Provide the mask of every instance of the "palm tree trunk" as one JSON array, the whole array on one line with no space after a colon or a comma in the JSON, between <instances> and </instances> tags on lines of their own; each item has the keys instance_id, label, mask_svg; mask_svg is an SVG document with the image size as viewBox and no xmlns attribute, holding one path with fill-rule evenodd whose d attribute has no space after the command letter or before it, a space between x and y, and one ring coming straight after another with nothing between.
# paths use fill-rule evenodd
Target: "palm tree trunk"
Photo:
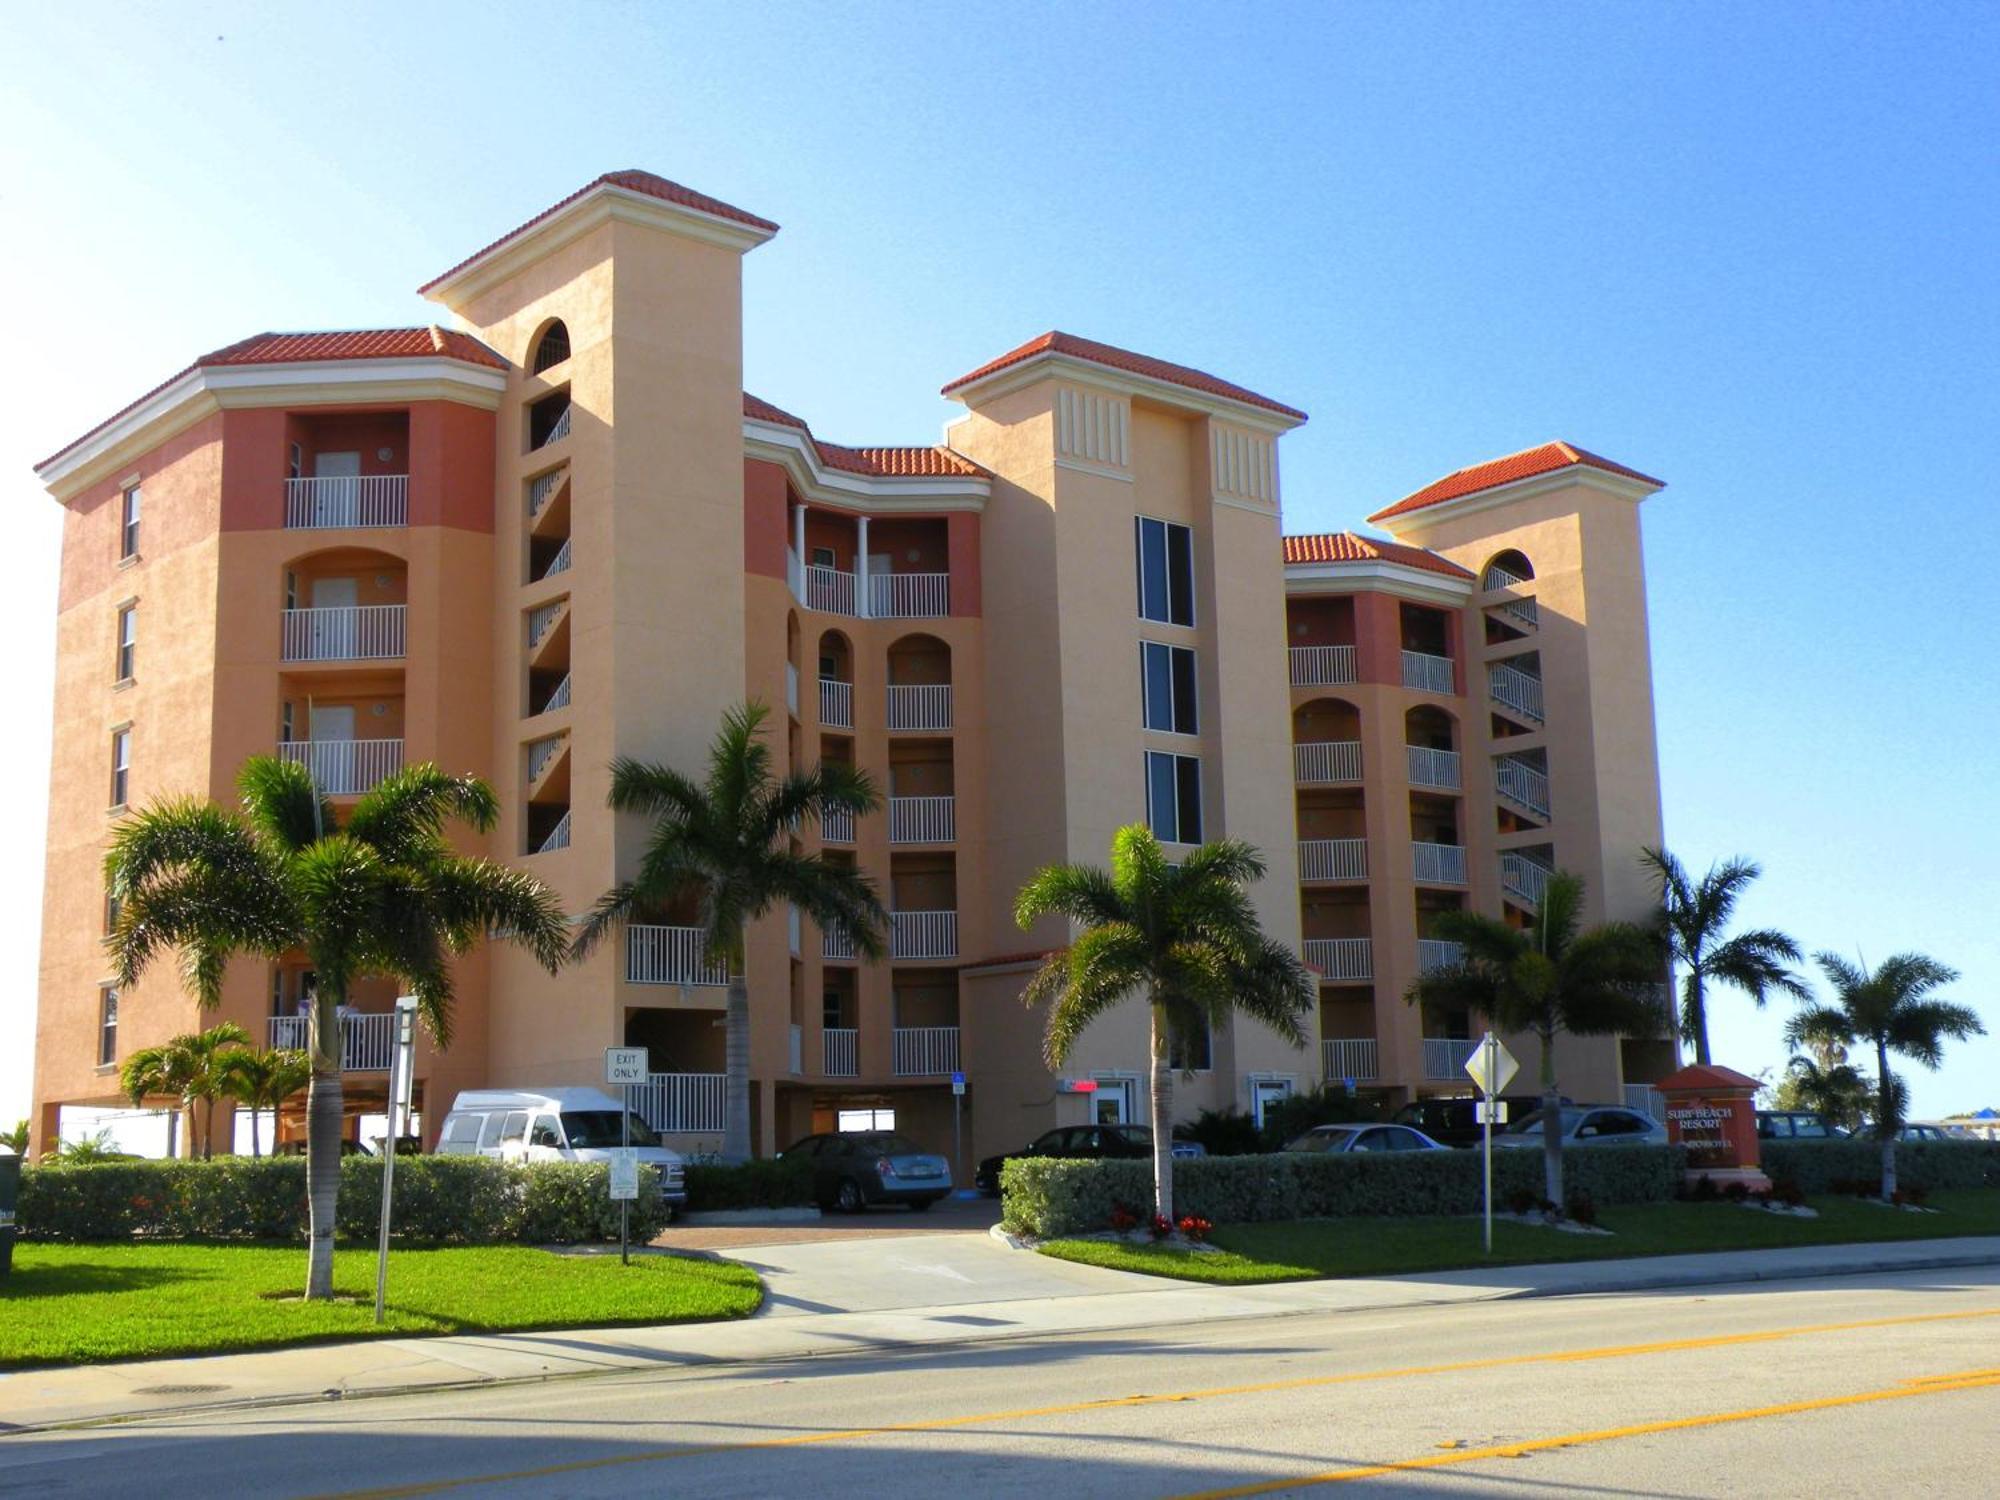
<instances>
[{"instance_id":1,"label":"palm tree trunk","mask_svg":"<svg viewBox=\"0 0 2000 1500\"><path fill-rule=\"evenodd\" d=\"M742 974L734 974L727 989L725 1020L725 1112L722 1154L726 1161L747 1161L752 1155L750 1108L750 1044L747 984Z\"/></svg>"},{"instance_id":2,"label":"palm tree trunk","mask_svg":"<svg viewBox=\"0 0 2000 1500\"><path fill-rule=\"evenodd\" d=\"M210 1095L204 1102L203 1148L202 1157L204 1161L212 1161L215 1102L214 1096Z\"/></svg>"},{"instance_id":3,"label":"palm tree trunk","mask_svg":"<svg viewBox=\"0 0 2000 1500\"><path fill-rule=\"evenodd\" d=\"M1884 1201L1893 1201L1897 1188L1895 1157L1896 1139L1900 1121L1893 1118L1894 1081L1890 1073L1885 1039L1878 1036L1876 1042L1878 1061L1878 1105L1876 1126L1881 1152L1882 1170L1881 1193Z\"/></svg>"},{"instance_id":4,"label":"palm tree trunk","mask_svg":"<svg viewBox=\"0 0 2000 1500\"><path fill-rule=\"evenodd\" d=\"M307 1299L331 1299L333 1292L333 1251L343 1123L342 1052L343 1035L337 1007L344 1001L345 987L323 978L312 1007L310 1043L312 1070L308 1093L308 1152L309 1257Z\"/></svg>"},{"instance_id":5,"label":"palm tree trunk","mask_svg":"<svg viewBox=\"0 0 2000 1500\"><path fill-rule=\"evenodd\" d=\"M1694 1038L1697 1066L1709 1066L1711 1061L1710 1047L1706 1026L1704 989L1699 969L1690 971L1687 986L1687 1019Z\"/></svg>"},{"instance_id":6,"label":"palm tree trunk","mask_svg":"<svg viewBox=\"0 0 2000 1500\"><path fill-rule=\"evenodd\" d=\"M1162 1008L1156 1004L1151 1007L1151 1032L1152 1064L1150 1105L1152 1126L1152 1145L1156 1195L1156 1211L1171 1223L1175 1220L1173 1189L1172 1124L1173 1074L1168 1049L1169 1030Z\"/></svg>"},{"instance_id":7,"label":"palm tree trunk","mask_svg":"<svg viewBox=\"0 0 2000 1500\"><path fill-rule=\"evenodd\" d=\"M259 1103L254 1097L251 1101L250 1119L253 1151L253 1159L261 1158L261 1148L258 1113L259 1109Z\"/></svg>"},{"instance_id":8,"label":"palm tree trunk","mask_svg":"<svg viewBox=\"0 0 2000 1500\"><path fill-rule=\"evenodd\" d=\"M1557 1085L1552 1035L1543 1032L1540 1039L1545 1183L1545 1197L1558 1214L1564 1211L1564 1200L1562 1188L1562 1148L1560 1094Z\"/></svg>"}]
</instances>

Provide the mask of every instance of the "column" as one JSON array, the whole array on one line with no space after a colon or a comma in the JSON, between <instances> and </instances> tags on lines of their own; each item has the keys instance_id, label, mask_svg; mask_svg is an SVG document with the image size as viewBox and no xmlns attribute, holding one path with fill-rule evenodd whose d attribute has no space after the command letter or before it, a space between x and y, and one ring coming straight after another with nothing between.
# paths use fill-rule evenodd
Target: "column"
<instances>
[{"instance_id":1,"label":"column","mask_svg":"<svg viewBox=\"0 0 2000 1500\"><path fill-rule=\"evenodd\" d=\"M856 580L856 615L864 619L870 616L869 581L867 566L869 517L863 515L859 518L855 576Z\"/></svg>"}]
</instances>

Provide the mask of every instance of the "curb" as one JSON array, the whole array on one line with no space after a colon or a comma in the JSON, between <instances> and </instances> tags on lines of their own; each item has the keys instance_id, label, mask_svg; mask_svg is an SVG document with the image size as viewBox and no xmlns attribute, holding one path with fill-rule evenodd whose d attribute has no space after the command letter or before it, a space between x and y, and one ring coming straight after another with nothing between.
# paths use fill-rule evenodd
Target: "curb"
<instances>
[{"instance_id":1,"label":"curb","mask_svg":"<svg viewBox=\"0 0 2000 1500\"><path fill-rule=\"evenodd\" d=\"M1957 1255L1938 1255L1919 1259L1874 1261L1816 1268L1747 1268L1727 1273L1710 1272L1656 1273L1586 1286L1578 1285L1526 1288L1497 1295L1493 1300L1516 1300L1568 1296L1582 1296L1773 1282L1793 1282L1877 1274L1972 1268L2000 1265L2000 1252L1987 1251Z\"/></svg>"},{"instance_id":2,"label":"curb","mask_svg":"<svg viewBox=\"0 0 2000 1500\"><path fill-rule=\"evenodd\" d=\"M820 1221L824 1215L816 1206L782 1208L757 1208L699 1211L677 1215L672 1227L707 1227L781 1225Z\"/></svg>"}]
</instances>

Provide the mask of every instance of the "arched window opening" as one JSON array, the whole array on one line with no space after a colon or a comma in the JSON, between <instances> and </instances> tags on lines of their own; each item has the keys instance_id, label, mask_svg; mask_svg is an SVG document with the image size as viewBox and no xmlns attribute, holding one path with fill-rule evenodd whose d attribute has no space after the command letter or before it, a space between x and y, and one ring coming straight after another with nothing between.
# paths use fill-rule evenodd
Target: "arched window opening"
<instances>
[{"instance_id":1,"label":"arched window opening","mask_svg":"<svg viewBox=\"0 0 2000 1500\"><path fill-rule=\"evenodd\" d=\"M569 359L571 354L570 338L565 323L558 318L548 324L534 345L530 360L530 373L539 374Z\"/></svg>"}]
</instances>

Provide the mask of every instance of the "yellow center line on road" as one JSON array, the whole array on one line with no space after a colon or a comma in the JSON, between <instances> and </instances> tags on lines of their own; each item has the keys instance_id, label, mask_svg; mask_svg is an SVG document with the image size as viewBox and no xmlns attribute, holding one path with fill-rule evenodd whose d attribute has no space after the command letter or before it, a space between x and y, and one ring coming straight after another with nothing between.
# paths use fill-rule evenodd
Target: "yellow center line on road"
<instances>
[{"instance_id":1,"label":"yellow center line on road","mask_svg":"<svg viewBox=\"0 0 2000 1500\"><path fill-rule=\"evenodd\" d=\"M371 1489L328 1493L317 1500L405 1500L477 1485L526 1481L637 1464L944 1431L983 1425L1088 1412L1526 1366L1637 1357L1758 1344L1827 1334L2000 1318L2000 1306L1978 1309L1823 1323L1687 1339L1530 1354L1269 1381L994 1411L905 1423L812 1432L729 1443L678 1445L578 1460L514 1471L450 1477ZM1218 1492L1214 1495L1254 1494L1291 1485L1334 1481L1317 1477ZM1473 1456L1504 1456L1502 1449L1447 1454L1445 1462L1465 1462ZM1952 1387L1925 1383L1899 1392L1907 1396ZM1602 1438L1586 1436L1548 1441L1552 1445ZM1973 1380L1988 1371L1960 1377L1938 1377L1940 1381ZM1692 1419L1696 1425L1719 1419Z\"/></svg>"},{"instance_id":2,"label":"yellow center line on road","mask_svg":"<svg viewBox=\"0 0 2000 1500\"><path fill-rule=\"evenodd\" d=\"M1626 1439L1966 1390L2000 1387L2000 1372L1982 1370L1911 1379L1891 1388L1635 1424L1349 1468L1188 1493L1173 1500L1234 1500L1317 1486L1455 1466Z\"/></svg>"}]
</instances>

